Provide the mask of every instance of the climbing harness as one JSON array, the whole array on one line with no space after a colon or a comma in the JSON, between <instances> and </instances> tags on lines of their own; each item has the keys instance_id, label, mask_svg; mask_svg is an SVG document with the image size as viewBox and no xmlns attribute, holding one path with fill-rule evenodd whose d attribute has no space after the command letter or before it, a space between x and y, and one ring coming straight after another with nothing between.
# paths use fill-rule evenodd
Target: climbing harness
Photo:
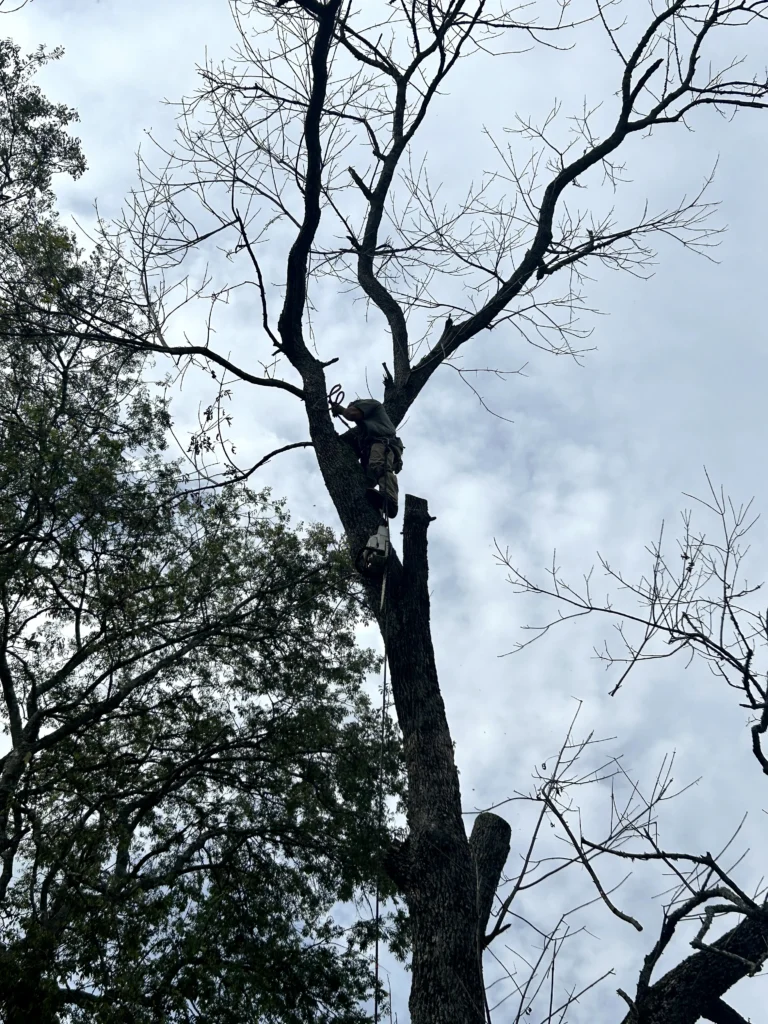
<instances>
[{"instance_id":1,"label":"climbing harness","mask_svg":"<svg viewBox=\"0 0 768 1024\"><path fill-rule=\"evenodd\" d=\"M389 520L388 507L389 498L386 492L386 483L381 493L382 501L382 511L384 522L380 524L375 534L371 535L363 549L359 553L356 560L356 566L361 573L367 577L382 575L382 589L380 605L381 610L384 606L386 581L386 573L391 547L389 528ZM387 439L382 440L385 447L385 467L387 454L391 451L396 454L397 450L396 446ZM382 481L390 470L385 468Z\"/></svg>"}]
</instances>

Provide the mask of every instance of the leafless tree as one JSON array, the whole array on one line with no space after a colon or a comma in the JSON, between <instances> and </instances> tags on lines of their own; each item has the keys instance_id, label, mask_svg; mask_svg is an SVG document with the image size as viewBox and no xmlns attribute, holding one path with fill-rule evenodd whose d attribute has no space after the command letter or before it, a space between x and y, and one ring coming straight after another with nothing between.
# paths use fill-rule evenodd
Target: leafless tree
<instances>
[{"instance_id":1,"label":"leafless tree","mask_svg":"<svg viewBox=\"0 0 768 1024\"><path fill-rule=\"evenodd\" d=\"M539 627L526 627L533 635L516 648L523 648L562 622L597 611L614 617L620 650L606 642L594 654L608 667L621 669L609 695L616 695L637 663L675 657L682 654L703 659L715 676L737 691L752 720L750 726L752 751L764 774L768 775L768 761L762 742L768 728L768 692L765 667L759 660L768 639L768 620L758 598L763 584L749 584L742 569L747 550L744 540L757 521L750 502L737 506L714 486L707 475L708 497L692 499L716 518L717 536L693 529L693 510L682 512L682 535L673 542L674 555L669 550L663 524L657 541L647 548L651 559L650 571L635 582L598 555L602 576L636 604L615 606L612 597L595 598L592 571L576 586L566 582L555 562L547 573L547 583L539 582L512 565L508 552L497 552L510 572L510 581L519 592L541 594L555 599L561 607L556 618Z\"/></svg>"},{"instance_id":2,"label":"leafless tree","mask_svg":"<svg viewBox=\"0 0 768 1024\"><path fill-rule=\"evenodd\" d=\"M762 744L768 727L768 695L765 666L759 660L768 638L768 624L758 596L762 585L750 584L744 573L745 538L757 521L751 501L738 506L713 485L707 474L707 497L691 499L716 521L715 535L695 529L692 509L682 512L682 534L669 547L663 525L658 539L647 548L651 561L650 570L635 582L598 555L602 578L610 590L604 598L597 598L594 571L587 573L578 586L567 581L555 560L542 581L514 566L508 552L498 549L499 559L509 569L509 580L518 592L548 597L557 603L557 614L542 625L525 627L532 635L515 648L520 651L564 623L596 612L613 618L620 647L605 642L594 655L617 674L609 693L615 697L638 663L685 656L687 663L702 659L714 675L739 694L741 704L749 713L752 752L763 773L768 775L768 761ZM694 967L695 955L666 977L654 996L647 979L674 932L678 912L687 913L712 898L721 901L704 907L700 930L691 945L703 952L702 940L718 916L736 912L752 922L750 938L745 947L741 943L748 929L728 947L728 957L708 962L707 972L734 969L740 962L750 976L758 972L764 962L766 906L764 891L748 896L722 870L719 856L678 854L663 851L649 826L633 824L617 831L609 843L595 843L581 837L584 847L636 862L653 860L666 863L679 880L658 944L646 959L635 1000L627 998L631 1008L629 1020L651 1012L651 1019L664 1019L664 992ZM721 1024L737 1023L739 1016L722 1002L721 994L708 1005L705 1017ZM628 839L639 840L645 849L625 849ZM622 594L621 606L614 603L611 586ZM684 875L676 866L680 863L689 867Z\"/></svg>"},{"instance_id":3,"label":"leafless tree","mask_svg":"<svg viewBox=\"0 0 768 1024\"><path fill-rule=\"evenodd\" d=\"M570 3L555 4L553 20L500 0L273 0L231 0L240 40L234 61L202 67L200 92L178 106L179 138L160 173L143 159L140 182L117 229L105 224L101 240L132 267L138 296L134 322L88 328L99 337L165 354L183 371L194 361L226 388L232 380L285 393L305 407L311 445L351 547L358 550L377 526L358 464L335 430L328 410L326 369L339 358L313 331L312 313L324 287L353 289L387 325L392 351L382 353L385 409L398 425L440 366L455 364L471 340L501 324L548 351L577 355L585 340L577 315L584 309L583 281L596 263L642 275L649 271L654 238L664 234L701 253L714 242L705 190L667 210L647 210L627 224L587 203L579 189L587 182L620 188L626 140L692 122L705 106L724 114L768 106L768 81L736 58L719 65L713 43L727 29L748 30L752 46L768 10L767 0L667 0L644 13L600 0L580 14ZM478 1024L486 1016L481 951L501 927L488 928L492 900L508 853L509 825L495 812L480 816L469 840L463 824L459 783L431 638L427 554L428 507L424 499L407 496L401 557L389 563L386 611L379 609L379 584L369 584L370 604L385 634L396 713L403 735L408 774L407 839L387 860L408 901L412 934L411 1018L415 1024ZM454 207L445 202L418 140L432 108L461 59L483 60L529 47L566 48L587 28L601 31L617 78L604 109L586 109L563 130L557 105L542 125L525 116L514 117L510 135L492 139L497 164ZM632 1019L692 1022L707 1014L732 984L763 962L768 928L760 903L743 895L707 861L666 919L666 930L714 897L743 918L724 941L698 950L670 975L651 985L652 952L629 1012ZM246 363L216 344L214 316L235 288L252 290L261 332ZM198 298L211 302L201 337L183 336L174 327L174 311ZM236 269L230 281L195 273L200 256L222 248ZM223 427L216 400L201 423L201 445ZM545 783L537 799L556 818L559 806ZM574 831L574 847L585 869L592 859Z\"/></svg>"}]
</instances>

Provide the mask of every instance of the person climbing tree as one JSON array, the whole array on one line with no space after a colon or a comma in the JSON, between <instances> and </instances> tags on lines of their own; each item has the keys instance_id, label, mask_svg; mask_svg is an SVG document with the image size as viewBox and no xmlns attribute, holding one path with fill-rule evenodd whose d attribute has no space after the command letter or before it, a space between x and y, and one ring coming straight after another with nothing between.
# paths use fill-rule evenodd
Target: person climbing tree
<instances>
[{"instance_id":1,"label":"person climbing tree","mask_svg":"<svg viewBox=\"0 0 768 1024\"><path fill-rule=\"evenodd\" d=\"M346 407L339 401L334 400L334 394L339 394L343 402L343 393L334 389L331 393L331 411L334 416L351 421L355 425L342 438L355 449L365 471L369 484L366 494L369 503L378 510L385 510L389 519L397 516L399 490L396 474L402 470L403 443L396 435L395 428L381 403L373 399L356 399Z\"/></svg>"},{"instance_id":2,"label":"person climbing tree","mask_svg":"<svg viewBox=\"0 0 768 1024\"><path fill-rule=\"evenodd\" d=\"M726 48L720 37L754 37L766 25L766 0L674 0L661 4L627 4L632 16L613 20L608 5L542 23L538 8L522 12L503 0L348 4L338 0L258 0L234 6L237 57L206 62L197 91L182 102L178 141L159 146L156 164L141 155L140 177L116 225L100 224L99 242L124 260L135 313L86 328L99 336L208 372L223 400L231 391L223 372L272 402L280 390L297 427L305 428L319 468L308 486L326 486L352 552L363 548L379 525L351 474L359 472L345 445L372 436L364 409L352 437L333 430L326 371L343 357L365 367L383 366L386 415L395 427L422 401L425 417L443 413L454 392L431 393L443 369L465 374L461 358L477 347L505 359L518 340L577 359L592 323L584 283L613 269L640 275L654 264L654 237L708 253L710 198L704 187L676 201L666 197L658 211L634 192L622 201L624 160L648 148L638 167L654 168L683 127L704 126L709 145L710 114L768 107L768 86L759 43ZM386 640L388 670L407 771L405 838L386 850L385 870L406 901L411 952L410 1020L415 1024L484 1024L490 1012L483 981L483 953L518 920L515 900L528 880L507 884L511 828L500 806L476 816L471 831L439 674L430 618L429 504L412 494L405 501L401 555L389 548L383 581L364 580L365 602ZM720 997L767 959L766 931L754 901L741 900L742 919L726 937L696 949L658 981L651 976L661 950L710 909L709 869L665 917L661 934L643 962L634 997L621 993L630 1021L693 1023L703 1016L727 1019ZM550 106L545 80L531 109L505 102L523 66L510 56L524 43L550 55L563 46L570 107ZM569 979L560 1011L551 952L562 947L560 932L546 933L536 961L548 973L522 982L518 1017L527 1019L533 992L548 990L538 1016L561 1017L581 994ZM534 792L573 850L569 860L586 869L595 855L565 823L572 811L550 762ZM228 320L214 327L221 300L245 284L253 293L250 318L242 301L241 366L233 361ZM586 86L572 47L599 54L601 95L583 105ZM186 332L194 306L176 315L176 293L204 303L198 329ZM430 123L449 140L448 168L426 139ZM519 718L526 703L513 693L509 705ZM500 450L493 459L497 473L508 471ZM468 371L501 373L491 361ZM272 454L309 446L300 441L279 448ZM441 439L451 452L460 440L451 435Z\"/></svg>"}]
</instances>

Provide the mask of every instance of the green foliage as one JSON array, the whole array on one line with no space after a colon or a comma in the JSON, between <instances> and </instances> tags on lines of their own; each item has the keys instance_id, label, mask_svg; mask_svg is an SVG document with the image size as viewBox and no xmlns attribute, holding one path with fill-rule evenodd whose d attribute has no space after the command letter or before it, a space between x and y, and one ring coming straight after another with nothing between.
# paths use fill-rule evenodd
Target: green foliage
<instances>
[{"instance_id":1,"label":"green foliage","mask_svg":"<svg viewBox=\"0 0 768 1024\"><path fill-rule=\"evenodd\" d=\"M68 125L79 120L77 112L61 104L52 104L31 81L41 67L63 55L60 48L47 53L42 46L33 54L22 57L20 47L8 39L0 40L0 231L6 233L16 227L32 214L46 212L53 204L52 175L63 172L77 178L87 167L78 140L71 137L66 130Z\"/></svg>"},{"instance_id":2,"label":"green foliage","mask_svg":"<svg viewBox=\"0 0 768 1024\"><path fill-rule=\"evenodd\" d=\"M236 1021L246 1012L283 1021L363 1020L359 1004L370 982L368 964L328 916L332 906L372 888L382 836L376 820L376 771L379 753L378 717L360 685L377 660L354 643L360 613L345 555L326 528L292 531L284 507L238 486L190 494L179 466L163 457L167 410L140 380L141 362L115 357L76 338L19 337L8 332L0 341L0 597L4 609L0 664L11 749L0 762L4 871L1 881L5 992L31 971L35 989L55 988L55 998L71 1006L72 1019ZM395 786L399 763L395 737L387 736L386 791Z\"/></svg>"},{"instance_id":3,"label":"green foliage","mask_svg":"<svg viewBox=\"0 0 768 1024\"><path fill-rule=\"evenodd\" d=\"M239 485L197 491L165 450L169 409L145 381L142 357L100 346L91 318L125 323L120 274L97 254L86 260L50 212L47 191L54 170L81 171L79 150L61 131L73 112L49 105L27 81L30 70L10 44L0 44L0 75L15 77L16 114L0 107L0 153L8 154L8 132L26 140L22 155L6 174L4 264L0 280L0 676L5 743L0 763L0 1004L6 1021L187 1022L353 1022L367 1019L360 1005L372 987L366 927L343 928L332 916L339 902L362 902L372 893L387 832L376 820L380 721L361 685L378 660L355 643L361 608L345 553L323 526L294 530L283 505ZM384 793L402 793L400 746L390 727L384 747Z\"/></svg>"}]
</instances>

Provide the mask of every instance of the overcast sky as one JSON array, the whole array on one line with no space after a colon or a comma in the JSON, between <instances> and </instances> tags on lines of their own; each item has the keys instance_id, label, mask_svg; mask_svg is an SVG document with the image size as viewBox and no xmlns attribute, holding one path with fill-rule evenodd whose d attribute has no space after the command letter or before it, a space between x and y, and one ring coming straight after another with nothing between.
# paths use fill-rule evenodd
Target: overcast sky
<instances>
[{"instance_id":1,"label":"overcast sky","mask_svg":"<svg viewBox=\"0 0 768 1024\"><path fill-rule=\"evenodd\" d=\"M527 347L510 327L476 339L465 365L525 368L525 376L477 381L489 405L513 422L492 418L450 368L437 373L401 431L407 450L400 488L427 498L436 521L430 530L434 631L441 678L468 813L528 789L532 771L555 753L579 700L584 701L577 736L594 729L635 778L648 787L665 753L676 752L675 778L682 784L701 779L660 818L664 846L698 853L719 848L746 811L750 814L736 846L753 850L739 868L746 889L763 875L768 800L737 697L700 667L665 661L653 671L640 669L615 698L608 698L610 679L592 656L592 646L611 634L610 622L594 619L563 627L521 654L502 658L521 637L521 626L544 619L548 607L514 594L494 560L494 542L511 549L515 563L534 572L550 564L554 547L563 573L576 580L592 565L598 550L632 578L649 565L645 549L665 519L673 535L688 493L704 493L703 465L737 502L754 496L756 511L768 511L766 470L765 177L768 155L768 112L743 114L730 123L711 115L691 119L695 133L676 125L629 146L625 209L663 208L683 193L692 194L718 161L712 197L722 203L714 221L728 226L713 264L662 239L655 275L648 281L595 269L586 298L603 316L584 315L583 325L593 330L582 365ZM2 30L26 47L64 45L67 54L40 77L50 98L76 106L89 170L79 182L60 185L61 211L88 223L94 200L111 216L135 181L135 153L149 129L163 141L172 138L173 111L162 104L194 89L197 63L226 57L235 37L225 0L37 0L2 22ZM492 162L481 128L510 126L515 112L541 114L558 98L566 115L610 96L617 69L590 29L570 54L530 54L466 65L423 134L435 181L466 183ZM590 926L562 955L559 984L582 986L612 967L617 971L569 1012L570 1021L617 1021L625 1010L614 990L634 991L641 960L656 939L661 914L660 877L639 867L614 900L643 923L643 934L609 916L601 904L573 917L573 927ZM377 389L386 340L383 322L372 315L367 324L349 296L329 295L317 318L321 351L343 356L335 372L349 395ZM307 435L298 402L241 390L235 396L235 435L243 460ZM318 518L339 527L309 453L293 452L268 465L259 480L287 498L296 519ZM539 927L552 926L563 912L595 895L574 868L523 904ZM232 350L247 354L257 309L251 298L226 319ZM598 835L609 814L607 786L583 791L584 834ZM737 986L728 999L745 1016L763 1014L768 992L763 978ZM757 583L768 574L767 526L759 521L753 533L747 575ZM525 846L529 815L513 802L506 808L513 831L510 868ZM189 423L205 393L192 383L173 406L181 426ZM394 1009L401 1024L407 1022L407 975L392 969ZM508 946L530 953L532 935L520 921L506 935ZM493 1014L497 1024L513 1019L514 997ZM491 989L491 1006L512 989L503 981ZM620 879L622 864L605 866L606 879ZM511 969L514 955L502 945L496 952ZM502 970L489 961L486 980L493 983Z\"/></svg>"}]
</instances>

